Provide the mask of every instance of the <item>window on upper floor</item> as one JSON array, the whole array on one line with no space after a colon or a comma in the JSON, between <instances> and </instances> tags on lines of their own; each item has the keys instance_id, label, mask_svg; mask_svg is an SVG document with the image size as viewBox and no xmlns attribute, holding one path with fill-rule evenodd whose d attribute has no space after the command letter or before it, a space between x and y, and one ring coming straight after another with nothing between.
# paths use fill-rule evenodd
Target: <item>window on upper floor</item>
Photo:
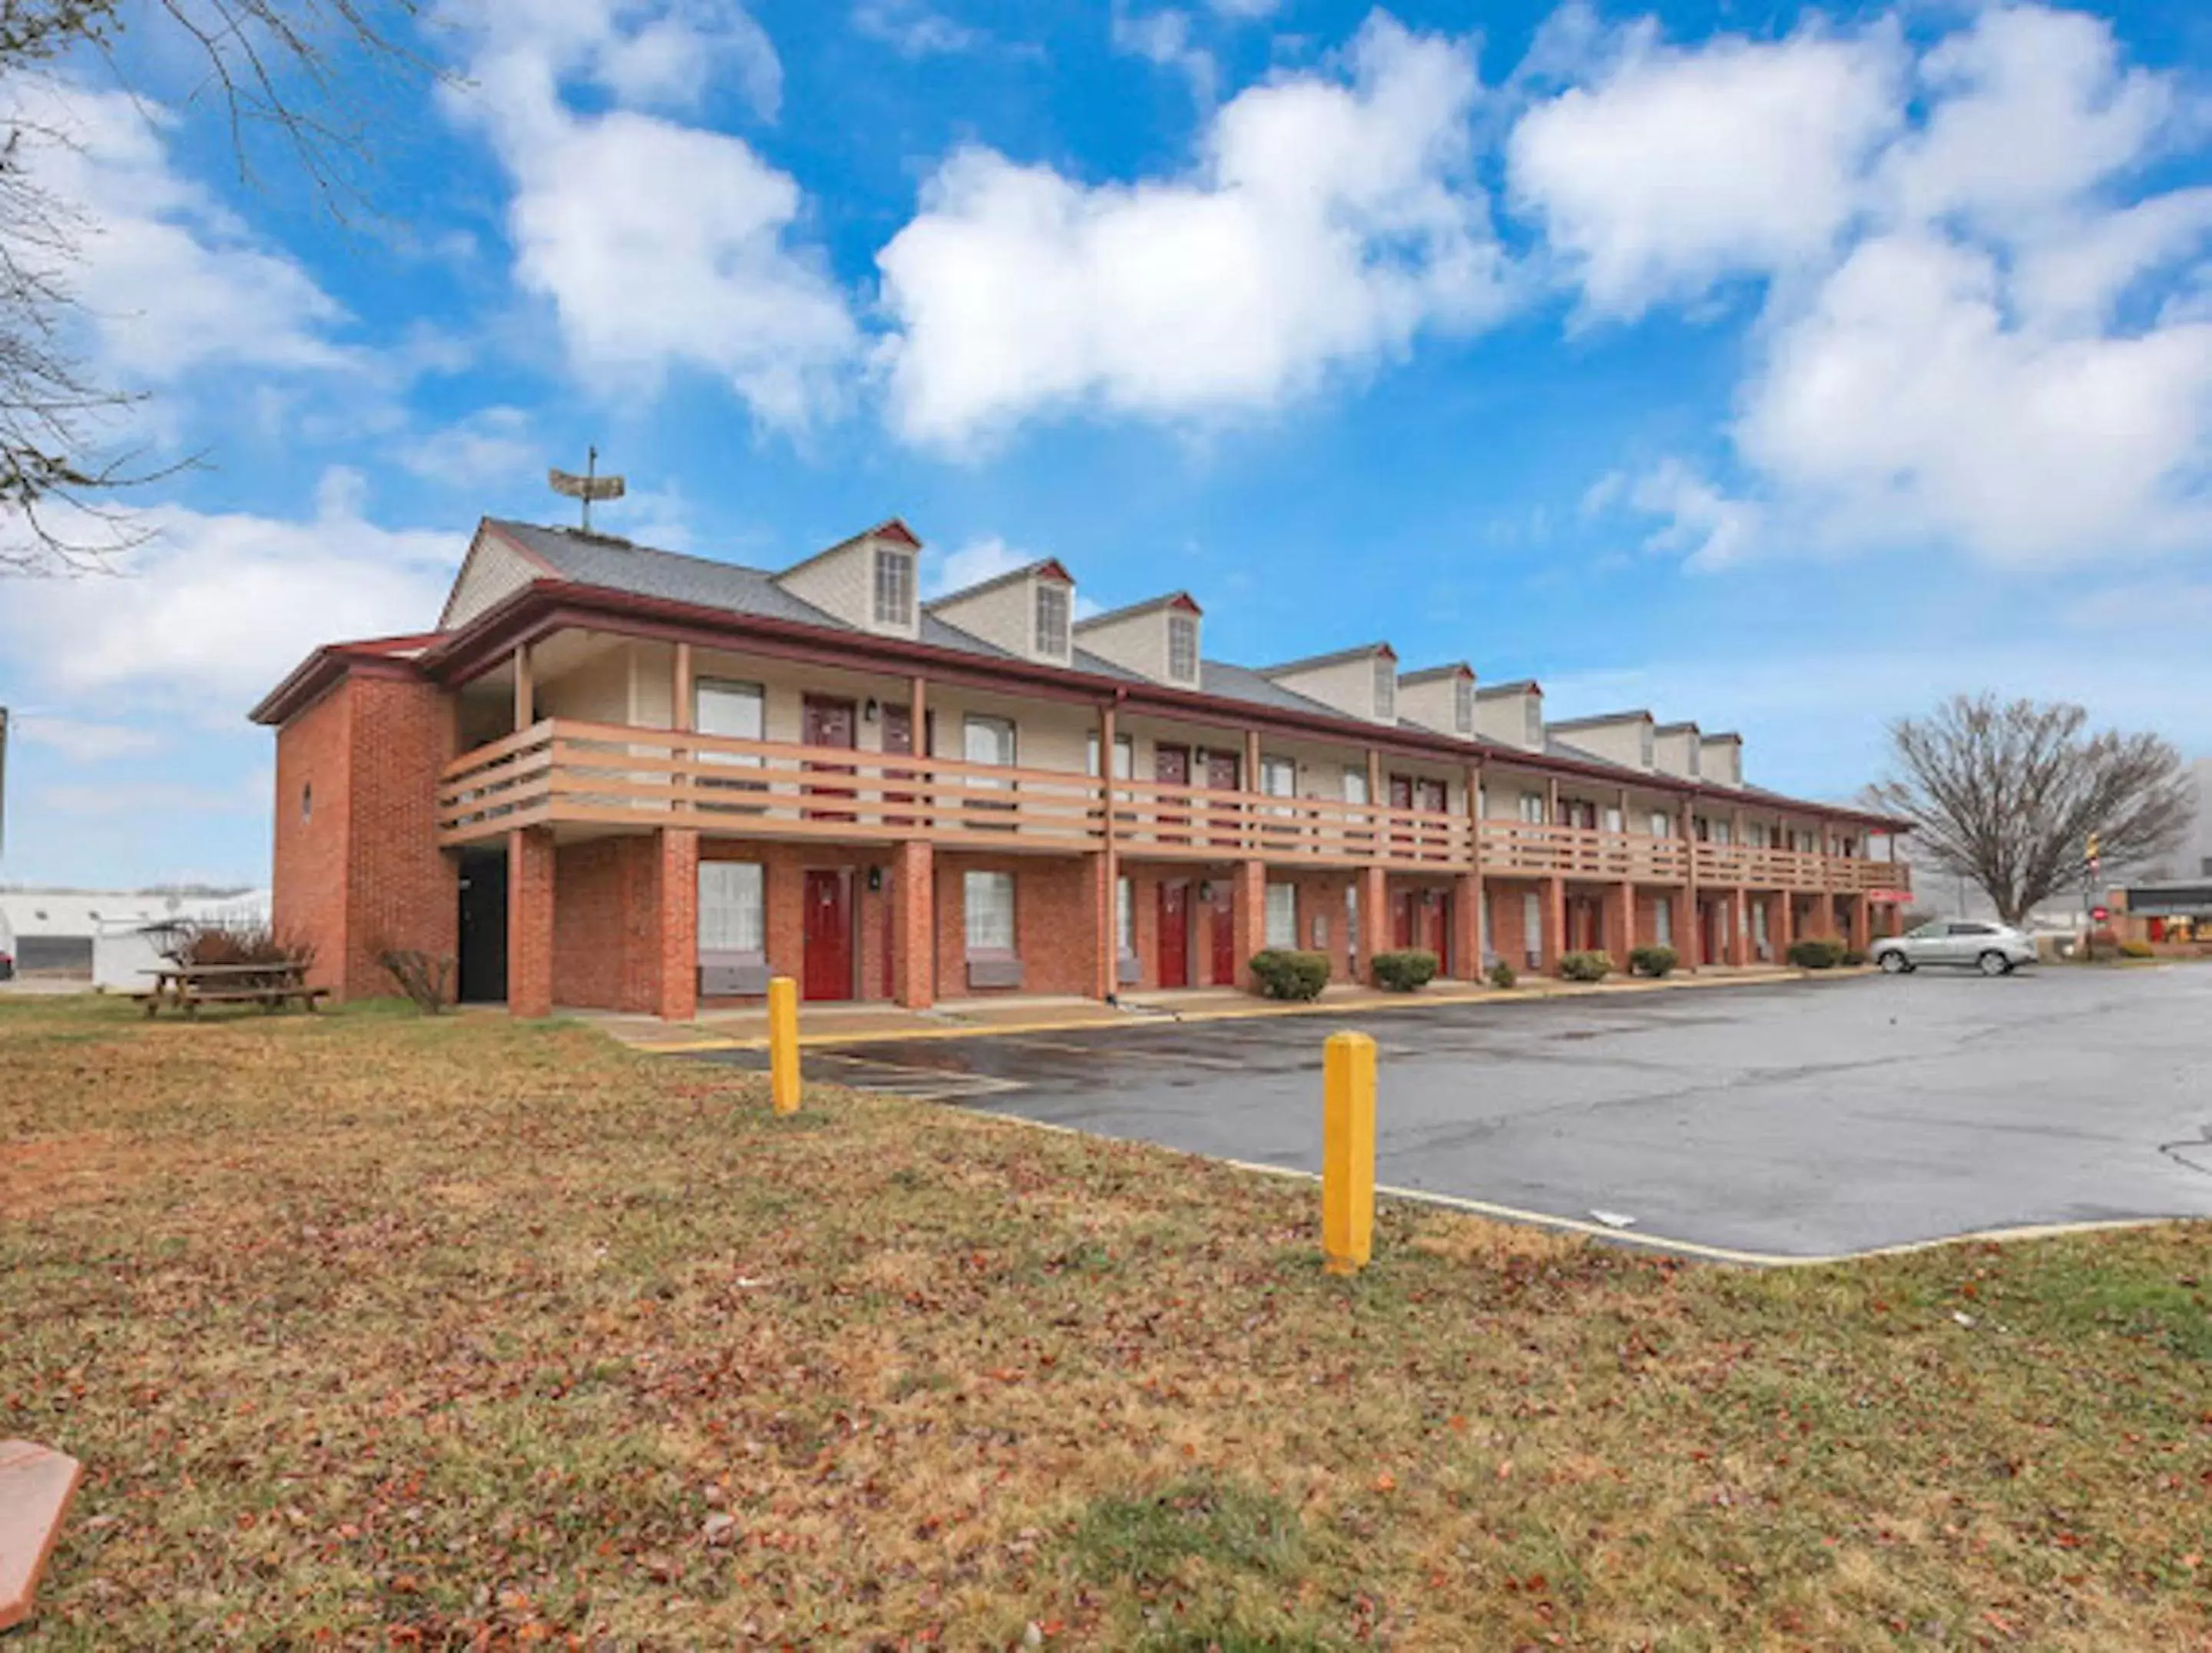
<instances>
[{"instance_id":1,"label":"window on upper floor","mask_svg":"<svg viewBox=\"0 0 2212 1653\"><path fill-rule=\"evenodd\" d=\"M1040 582L1035 589L1035 648L1037 653L1060 660L1069 654L1070 593L1067 587Z\"/></svg>"},{"instance_id":2,"label":"window on upper floor","mask_svg":"<svg viewBox=\"0 0 2212 1653\"><path fill-rule=\"evenodd\" d=\"M1379 721L1395 722L1396 666L1395 661L1387 656L1377 656L1374 662L1373 696L1375 715Z\"/></svg>"},{"instance_id":3,"label":"window on upper floor","mask_svg":"<svg viewBox=\"0 0 2212 1653\"><path fill-rule=\"evenodd\" d=\"M1646 720L1641 726L1640 757L1642 766L1648 769L1654 766L1656 759L1656 732L1652 725Z\"/></svg>"},{"instance_id":4,"label":"window on upper floor","mask_svg":"<svg viewBox=\"0 0 2212 1653\"><path fill-rule=\"evenodd\" d=\"M1297 773L1295 762L1287 758L1263 756L1260 763L1259 786L1262 794L1277 797L1291 797L1296 794Z\"/></svg>"},{"instance_id":5,"label":"window on upper floor","mask_svg":"<svg viewBox=\"0 0 2212 1653\"><path fill-rule=\"evenodd\" d=\"M1194 615L1172 612L1168 617L1168 675L1170 680L1182 684L1196 684L1200 677L1198 623Z\"/></svg>"},{"instance_id":6,"label":"window on upper floor","mask_svg":"<svg viewBox=\"0 0 2212 1653\"><path fill-rule=\"evenodd\" d=\"M1692 778L1698 777L1701 773L1701 746L1693 734L1686 742L1686 774Z\"/></svg>"},{"instance_id":7,"label":"window on upper floor","mask_svg":"<svg viewBox=\"0 0 2212 1653\"><path fill-rule=\"evenodd\" d=\"M1524 744L1533 748L1540 748L1544 743L1543 719L1540 702L1532 695L1524 700Z\"/></svg>"},{"instance_id":8,"label":"window on upper floor","mask_svg":"<svg viewBox=\"0 0 2212 1653\"><path fill-rule=\"evenodd\" d=\"M873 580L873 611L876 624L907 628L915 624L915 557L911 551L878 545L874 553Z\"/></svg>"},{"instance_id":9,"label":"window on upper floor","mask_svg":"<svg viewBox=\"0 0 2212 1653\"><path fill-rule=\"evenodd\" d=\"M1017 747L1016 726L1012 720L971 714L965 718L963 728L963 758L970 763L1009 767L1015 765Z\"/></svg>"},{"instance_id":10,"label":"window on upper floor","mask_svg":"<svg viewBox=\"0 0 2212 1653\"><path fill-rule=\"evenodd\" d=\"M1341 791L1344 800L1350 804L1364 805L1370 802L1367 775L1364 768L1346 766L1342 772Z\"/></svg>"},{"instance_id":11,"label":"window on upper floor","mask_svg":"<svg viewBox=\"0 0 2212 1653\"><path fill-rule=\"evenodd\" d=\"M1604 829L1607 833L1619 834L1624 830L1623 810L1619 805L1607 805L1604 812Z\"/></svg>"},{"instance_id":12,"label":"window on upper floor","mask_svg":"<svg viewBox=\"0 0 2212 1653\"><path fill-rule=\"evenodd\" d=\"M1461 736L1472 736L1474 729L1475 684L1472 678L1462 676L1455 679L1454 691L1454 728Z\"/></svg>"},{"instance_id":13,"label":"window on upper floor","mask_svg":"<svg viewBox=\"0 0 2212 1653\"><path fill-rule=\"evenodd\" d=\"M1545 799L1540 793L1522 793L1519 799L1519 815L1522 821L1530 823L1542 823L1546 817Z\"/></svg>"},{"instance_id":14,"label":"window on upper floor","mask_svg":"<svg viewBox=\"0 0 2212 1653\"><path fill-rule=\"evenodd\" d=\"M764 739L765 698L763 684L702 678L694 681L692 726L696 732L744 740ZM764 760L757 754L708 751L699 754L704 761L739 767L759 767Z\"/></svg>"},{"instance_id":15,"label":"window on upper floor","mask_svg":"<svg viewBox=\"0 0 2212 1653\"><path fill-rule=\"evenodd\" d=\"M1650 835L1656 839L1672 836L1673 823L1671 817L1663 811L1652 811L1649 817Z\"/></svg>"},{"instance_id":16,"label":"window on upper floor","mask_svg":"<svg viewBox=\"0 0 2212 1653\"><path fill-rule=\"evenodd\" d=\"M1134 739L1131 735L1116 735L1115 743L1114 778L1127 780L1134 774ZM1093 778L1099 777L1099 736L1094 730L1086 736L1086 775Z\"/></svg>"}]
</instances>

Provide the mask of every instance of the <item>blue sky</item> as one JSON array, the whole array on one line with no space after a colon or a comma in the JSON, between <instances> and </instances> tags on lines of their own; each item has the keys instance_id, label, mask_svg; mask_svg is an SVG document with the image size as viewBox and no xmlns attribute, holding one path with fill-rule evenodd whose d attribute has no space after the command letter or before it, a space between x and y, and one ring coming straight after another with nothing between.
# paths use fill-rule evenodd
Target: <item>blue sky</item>
<instances>
[{"instance_id":1,"label":"blue sky","mask_svg":"<svg viewBox=\"0 0 2212 1653\"><path fill-rule=\"evenodd\" d=\"M542 477L595 442L634 490L607 526L697 554L776 566L895 512L923 535L940 584L1049 553L1107 605L1185 586L1206 605L1209 652L1257 664L1386 636L1409 665L1466 657L1487 680L1536 675L1557 717L1634 705L1745 732L1750 778L1814 796L1848 796L1880 769L1883 720L1963 688L2081 698L2100 716L2212 751L2212 18L2186 3L2112 7L1357 6L1297 0L983 6L971 0L440 0L421 37L444 82L380 84L367 112L366 207L337 222L270 151L248 184L173 41L137 40L136 106L90 67L14 95L77 141L36 161L95 228L76 270L85 354L114 382L145 391L111 439L198 465L122 501L147 538L106 578L0 584L0 701L18 712L2 880L265 879L271 742L244 711L316 641L425 627L479 514L566 520Z\"/></svg>"}]
</instances>

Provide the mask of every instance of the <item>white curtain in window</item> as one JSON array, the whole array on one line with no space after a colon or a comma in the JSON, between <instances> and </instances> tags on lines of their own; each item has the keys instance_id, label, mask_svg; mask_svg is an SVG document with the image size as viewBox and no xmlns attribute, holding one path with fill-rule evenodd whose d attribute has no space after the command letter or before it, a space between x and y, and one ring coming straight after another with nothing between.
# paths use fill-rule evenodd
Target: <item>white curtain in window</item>
<instances>
[{"instance_id":1,"label":"white curtain in window","mask_svg":"<svg viewBox=\"0 0 2212 1653\"><path fill-rule=\"evenodd\" d=\"M1671 899L1662 897L1656 903L1656 933L1658 945L1663 946L1672 946L1674 939Z\"/></svg>"},{"instance_id":2,"label":"white curtain in window","mask_svg":"<svg viewBox=\"0 0 2212 1653\"><path fill-rule=\"evenodd\" d=\"M1117 879L1116 899L1116 927L1119 953L1125 957L1134 957L1136 951L1133 885L1130 878L1122 876Z\"/></svg>"},{"instance_id":3,"label":"white curtain in window","mask_svg":"<svg viewBox=\"0 0 2212 1653\"><path fill-rule=\"evenodd\" d=\"M698 865L697 928L699 950L702 954L734 952L759 954L764 948L763 869L758 863L702 860Z\"/></svg>"},{"instance_id":4,"label":"white curtain in window","mask_svg":"<svg viewBox=\"0 0 2212 1653\"><path fill-rule=\"evenodd\" d=\"M1265 894L1265 944L1268 948L1295 949L1297 945L1295 886L1286 883L1268 883Z\"/></svg>"},{"instance_id":5,"label":"white curtain in window","mask_svg":"<svg viewBox=\"0 0 2212 1653\"><path fill-rule=\"evenodd\" d=\"M1012 954L1015 951L1014 876L1010 872L969 871L963 875L963 895L966 945L969 955L986 953Z\"/></svg>"}]
</instances>

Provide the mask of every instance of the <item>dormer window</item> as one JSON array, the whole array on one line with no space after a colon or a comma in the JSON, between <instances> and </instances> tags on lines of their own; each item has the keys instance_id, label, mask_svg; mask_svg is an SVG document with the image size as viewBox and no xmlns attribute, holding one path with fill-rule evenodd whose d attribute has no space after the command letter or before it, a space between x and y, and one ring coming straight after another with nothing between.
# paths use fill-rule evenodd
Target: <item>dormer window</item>
<instances>
[{"instance_id":1,"label":"dormer window","mask_svg":"<svg viewBox=\"0 0 2212 1653\"><path fill-rule=\"evenodd\" d=\"M1642 766L1648 769L1654 767L1656 761L1656 732L1653 726L1647 721L1642 726L1640 747Z\"/></svg>"},{"instance_id":2,"label":"dormer window","mask_svg":"<svg viewBox=\"0 0 2212 1653\"><path fill-rule=\"evenodd\" d=\"M909 629L915 624L915 555L909 550L878 545L874 553L873 585L873 611L877 624Z\"/></svg>"},{"instance_id":3,"label":"dormer window","mask_svg":"<svg viewBox=\"0 0 2212 1653\"><path fill-rule=\"evenodd\" d=\"M1195 616L1177 613L1168 616L1168 675L1173 682L1189 684L1197 682L1199 675L1198 625Z\"/></svg>"},{"instance_id":4,"label":"dormer window","mask_svg":"<svg viewBox=\"0 0 2212 1653\"><path fill-rule=\"evenodd\" d=\"M1540 702L1533 696L1524 698L1524 744L1533 748L1541 747L1544 743L1543 722Z\"/></svg>"},{"instance_id":5,"label":"dormer window","mask_svg":"<svg viewBox=\"0 0 2212 1653\"><path fill-rule=\"evenodd\" d=\"M1035 647L1037 653L1057 659L1067 657L1069 651L1070 593L1065 586L1040 583L1035 590Z\"/></svg>"},{"instance_id":6,"label":"dormer window","mask_svg":"<svg viewBox=\"0 0 2212 1653\"><path fill-rule=\"evenodd\" d=\"M1462 737L1471 737L1474 732L1475 684L1472 678L1462 676L1455 682L1454 722L1455 732Z\"/></svg>"},{"instance_id":7,"label":"dormer window","mask_svg":"<svg viewBox=\"0 0 2212 1653\"><path fill-rule=\"evenodd\" d=\"M1375 714L1379 721L1395 722L1396 668L1395 661L1386 655L1376 657L1374 665L1374 696Z\"/></svg>"},{"instance_id":8,"label":"dormer window","mask_svg":"<svg viewBox=\"0 0 2212 1653\"><path fill-rule=\"evenodd\" d=\"M1699 777L1701 771L1701 758L1700 745L1694 734L1686 744L1686 774L1691 778Z\"/></svg>"}]
</instances>

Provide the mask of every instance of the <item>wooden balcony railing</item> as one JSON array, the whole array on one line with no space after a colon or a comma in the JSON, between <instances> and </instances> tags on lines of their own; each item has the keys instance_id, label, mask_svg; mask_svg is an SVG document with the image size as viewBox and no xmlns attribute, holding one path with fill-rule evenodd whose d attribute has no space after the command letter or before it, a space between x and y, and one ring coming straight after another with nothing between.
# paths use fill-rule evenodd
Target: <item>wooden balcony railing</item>
<instances>
[{"instance_id":1,"label":"wooden balcony railing","mask_svg":"<svg viewBox=\"0 0 2212 1653\"><path fill-rule=\"evenodd\" d=\"M1104 847L1109 805L1115 848L1144 859L1213 861L1252 859L1293 866L1368 866L1441 875L1481 869L1486 875L1681 884L1694 864L1699 883L1852 892L1908 887L1903 866L1510 821L1475 823L1462 814L1267 795L1152 781L1103 781L1081 775L553 719L470 751L445 768L437 795L440 841L451 846L493 838L520 827L560 824L636 829L677 825L724 837L888 842L916 837L949 847L1032 853L1076 854Z\"/></svg>"}]
</instances>

